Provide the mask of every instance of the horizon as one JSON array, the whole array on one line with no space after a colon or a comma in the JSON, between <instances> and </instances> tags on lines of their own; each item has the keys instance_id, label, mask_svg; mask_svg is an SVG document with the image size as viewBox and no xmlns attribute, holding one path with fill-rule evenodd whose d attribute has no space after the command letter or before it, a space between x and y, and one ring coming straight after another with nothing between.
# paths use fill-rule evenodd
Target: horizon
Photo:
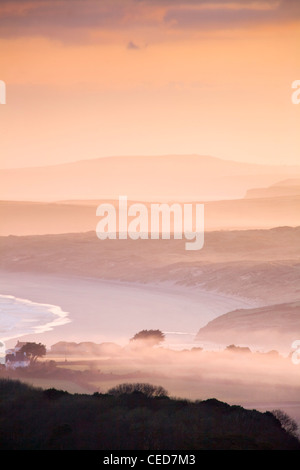
<instances>
[{"instance_id":1,"label":"horizon","mask_svg":"<svg viewBox=\"0 0 300 470\"><path fill-rule=\"evenodd\" d=\"M17 167L1 167L0 171L13 170L24 170L32 168L44 168L57 166L70 165L77 163L90 162L95 162L99 160L110 159L126 159L139 158L143 159L160 158L182 158L197 157L205 159L217 160L228 163L248 165L254 166L277 167L300 167L300 159L298 163L287 164L281 163L265 163L245 161L239 160L235 160L228 158L223 158L212 155L201 154L196 153L184 154L185 153L179 154L168 153L164 154L140 154L124 155L109 155L91 158L80 158L76 160L67 161L63 161L58 163L48 163L44 165L40 165ZM295 178L297 180L297 174Z\"/></svg>"}]
</instances>

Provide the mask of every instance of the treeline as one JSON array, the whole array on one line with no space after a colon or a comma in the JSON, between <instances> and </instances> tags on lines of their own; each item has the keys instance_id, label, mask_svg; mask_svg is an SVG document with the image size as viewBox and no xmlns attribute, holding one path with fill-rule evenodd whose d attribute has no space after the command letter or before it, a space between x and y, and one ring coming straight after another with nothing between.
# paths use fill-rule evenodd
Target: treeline
<instances>
[{"instance_id":1,"label":"treeline","mask_svg":"<svg viewBox=\"0 0 300 470\"><path fill-rule=\"evenodd\" d=\"M123 347L115 343L102 343L98 344L91 342L83 342L77 343L73 342L61 341L52 345L50 351L46 354L49 356L54 355L70 356L74 355L81 356L121 356L130 351L133 353L136 350L144 348L144 352L148 351L153 351L152 346L157 345L162 342L164 335L158 330L143 330L130 339L131 349L127 346ZM232 344L224 348L223 352L250 353L257 355L270 356L279 356L279 353L275 349L267 352L254 352L248 347L243 347ZM178 350L164 349L163 347L155 350L157 354L162 353L174 354L187 353L198 353L205 350L200 346L189 349ZM156 336L147 335L143 338L142 334L145 332L151 332L156 331L158 332ZM132 348L132 344L139 345L136 349Z\"/></svg>"},{"instance_id":2,"label":"treeline","mask_svg":"<svg viewBox=\"0 0 300 470\"><path fill-rule=\"evenodd\" d=\"M128 450L172 450L223 449L252 450L269 449L300 450L300 444L297 438L283 427L280 421L270 412L262 413L255 410L246 410L239 406L232 406L214 399L193 402L186 400L169 398L166 391L160 387L154 387L148 384L125 385L112 389L106 394L95 393L94 395L74 394L53 389L43 390L31 387L15 380L0 379L0 449L20 450L25 449L56 449L65 450L69 449Z\"/></svg>"}]
</instances>

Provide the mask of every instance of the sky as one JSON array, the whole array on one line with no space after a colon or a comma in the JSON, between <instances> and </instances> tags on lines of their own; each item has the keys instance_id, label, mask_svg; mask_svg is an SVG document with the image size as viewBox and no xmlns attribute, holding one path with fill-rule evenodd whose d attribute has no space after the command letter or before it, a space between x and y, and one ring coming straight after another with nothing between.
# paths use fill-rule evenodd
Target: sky
<instances>
[{"instance_id":1,"label":"sky","mask_svg":"<svg viewBox=\"0 0 300 470\"><path fill-rule=\"evenodd\" d=\"M0 79L6 83L6 105L0 105L0 168L11 168L47 165L108 156L186 154L212 155L220 158L247 162L290 165L300 163L300 106L292 103L292 82L300 78L300 2L296 0L234 1L222 0L0 0Z\"/></svg>"}]
</instances>

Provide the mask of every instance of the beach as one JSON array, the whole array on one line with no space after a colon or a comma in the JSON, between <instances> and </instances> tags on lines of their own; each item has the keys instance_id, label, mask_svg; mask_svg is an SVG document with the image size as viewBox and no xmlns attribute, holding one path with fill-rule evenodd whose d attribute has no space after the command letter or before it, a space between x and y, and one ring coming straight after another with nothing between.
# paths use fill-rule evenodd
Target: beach
<instances>
[{"instance_id":1,"label":"beach","mask_svg":"<svg viewBox=\"0 0 300 470\"><path fill-rule=\"evenodd\" d=\"M2 341L7 341L14 338L22 336L25 334L38 334L51 330L57 326L65 324L70 322L67 312L62 311L60 307L55 305L33 302L27 299L19 298L12 295L0 295L0 337Z\"/></svg>"},{"instance_id":2,"label":"beach","mask_svg":"<svg viewBox=\"0 0 300 470\"><path fill-rule=\"evenodd\" d=\"M135 333L143 329L161 329L178 348L180 344L193 343L194 337L201 326L216 317L234 309L251 307L251 302L246 300L217 293L211 293L199 288L184 287L171 283L146 284L131 282L106 281L101 279L28 273L2 272L0 274L1 294L13 296L32 302L57 306L64 312L68 312L68 323L52 325L48 331L37 331L30 333L18 331L16 338L22 337L22 341L31 341L42 342L48 347L59 341L92 341L98 343L110 341L125 345ZM10 345L16 341L10 340Z\"/></svg>"}]
</instances>

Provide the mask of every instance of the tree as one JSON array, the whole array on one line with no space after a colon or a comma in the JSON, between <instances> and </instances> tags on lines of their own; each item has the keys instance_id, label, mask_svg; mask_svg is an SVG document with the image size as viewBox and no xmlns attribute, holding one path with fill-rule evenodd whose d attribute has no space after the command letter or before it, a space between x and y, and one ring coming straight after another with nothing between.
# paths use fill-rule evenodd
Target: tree
<instances>
[{"instance_id":1,"label":"tree","mask_svg":"<svg viewBox=\"0 0 300 470\"><path fill-rule=\"evenodd\" d=\"M227 346L225 350L226 351L234 352L239 353L239 352L244 353L251 353L251 351L249 347L245 347L237 346L233 344Z\"/></svg>"},{"instance_id":2,"label":"tree","mask_svg":"<svg viewBox=\"0 0 300 470\"><path fill-rule=\"evenodd\" d=\"M46 346L40 343L31 342L27 342L26 344L21 347L20 352L25 354L29 358L31 363L35 363L36 362L38 357L43 357L46 353Z\"/></svg>"},{"instance_id":3,"label":"tree","mask_svg":"<svg viewBox=\"0 0 300 470\"><path fill-rule=\"evenodd\" d=\"M129 340L132 341L139 341L151 346L153 346L160 343L165 340L165 336L160 330L156 329L158 330L142 330L134 335L135 336Z\"/></svg>"},{"instance_id":4,"label":"tree","mask_svg":"<svg viewBox=\"0 0 300 470\"><path fill-rule=\"evenodd\" d=\"M168 392L161 386L155 386L151 384L145 383L124 383L112 388L106 393L116 396L126 394L140 393L144 394L147 398L160 397L168 397Z\"/></svg>"},{"instance_id":5,"label":"tree","mask_svg":"<svg viewBox=\"0 0 300 470\"><path fill-rule=\"evenodd\" d=\"M272 410L272 414L278 419L283 429L290 434L296 437L297 437L298 425L288 414L283 411L279 409L274 409L276 410Z\"/></svg>"}]
</instances>

